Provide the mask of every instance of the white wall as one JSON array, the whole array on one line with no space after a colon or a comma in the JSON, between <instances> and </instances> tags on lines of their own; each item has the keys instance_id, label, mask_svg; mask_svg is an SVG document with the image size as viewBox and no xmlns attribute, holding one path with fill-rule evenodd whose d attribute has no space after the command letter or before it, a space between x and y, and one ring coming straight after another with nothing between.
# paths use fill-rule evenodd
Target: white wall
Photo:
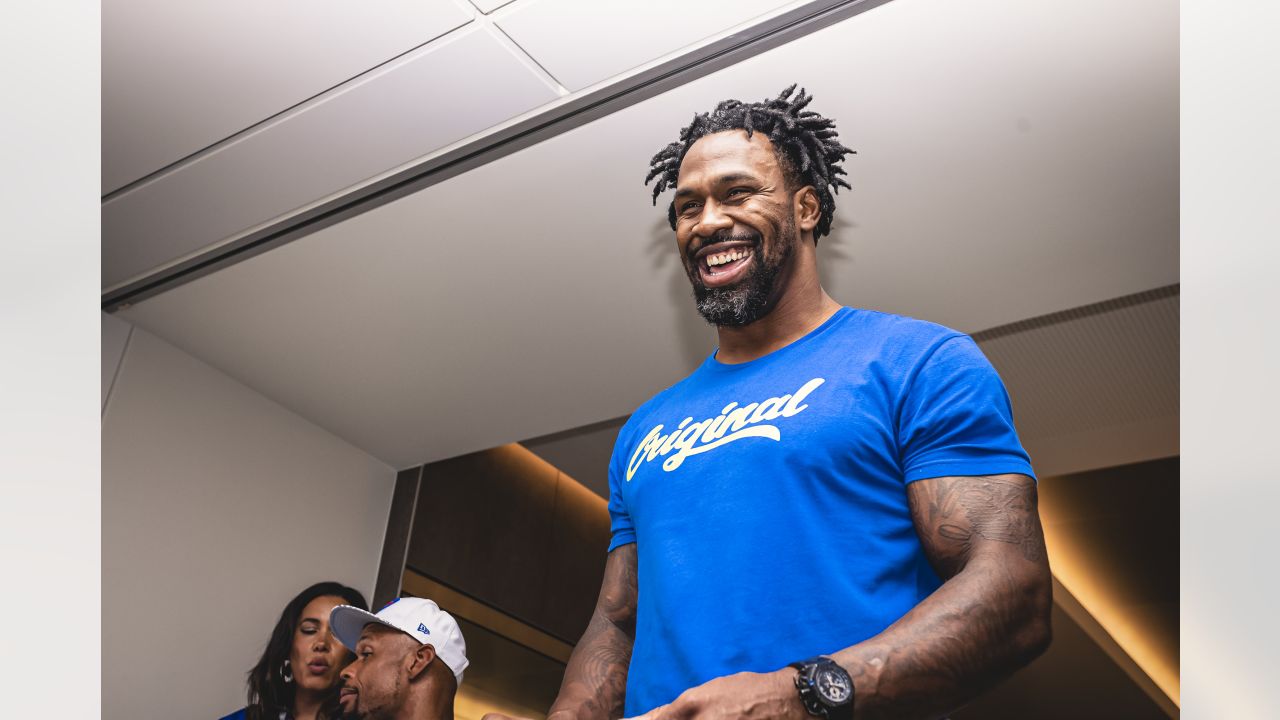
<instances>
[{"instance_id":1,"label":"white wall","mask_svg":"<svg viewBox=\"0 0 1280 720\"><path fill-rule=\"evenodd\" d=\"M244 704L244 674L256 660L283 605L298 591L315 580L334 579L372 593L395 476L393 468L145 331L134 328L104 411L102 433L102 643L103 717L108 720L160 717L216 718ZM76 579L69 576L66 592L76 592Z\"/></svg>"},{"instance_id":2,"label":"white wall","mask_svg":"<svg viewBox=\"0 0 1280 720\"><path fill-rule=\"evenodd\" d=\"M102 399L101 409L104 414L106 406L126 349L132 329L130 324L112 314L101 313L101 334L102 374L101 391Z\"/></svg>"}]
</instances>

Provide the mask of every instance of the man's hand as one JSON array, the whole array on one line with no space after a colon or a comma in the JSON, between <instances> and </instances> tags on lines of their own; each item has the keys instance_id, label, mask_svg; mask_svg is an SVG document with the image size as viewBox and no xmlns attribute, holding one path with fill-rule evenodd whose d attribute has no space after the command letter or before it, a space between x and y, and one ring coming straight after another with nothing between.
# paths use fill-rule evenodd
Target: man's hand
<instances>
[{"instance_id":1,"label":"man's hand","mask_svg":"<svg viewBox=\"0 0 1280 720\"><path fill-rule=\"evenodd\" d=\"M687 690L671 703L654 709L631 720L713 720L756 719L810 720L801 703L794 682L796 670L787 668L770 673L740 673L714 679L700 686Z\"/></svg>"}]
</instances>

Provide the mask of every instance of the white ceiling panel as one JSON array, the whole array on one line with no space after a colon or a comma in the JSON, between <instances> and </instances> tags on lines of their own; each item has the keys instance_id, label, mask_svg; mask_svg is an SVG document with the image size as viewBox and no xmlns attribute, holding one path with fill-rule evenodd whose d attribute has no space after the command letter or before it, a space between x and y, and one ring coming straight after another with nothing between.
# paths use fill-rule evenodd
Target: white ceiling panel
<instances>
[{"instance_id":1,"label":"white ceiling panel","mask_svg":"<svg viewBox=\"0 0 1280 720\"><path fill-rule=\"evenodd\" d=\"M683 0L649 0L645 2L592 2L581 0L523 0L493 19L503 30L566 88L576 91L656 59L779 8L799 3L782 0L705 0L701 2L687 2Z\"/></svg>"},{"instance_id":2,"label":"white ceiling panel","mask_svg":"<svg viewBox=\"0 0 1280 720\"><path fill-rule=\"evenodd\" d=\"M103 193L108 193L196 152L468 22L474 14L456 0L370 0L361 4L328 0L219 1L105 0L102 9L102 77Z\"/></svg>"},{"instance_id":3,"label":"white ceiling panel","mask_svg":"<svg viewBox=\"0 0 1280 720\"><path fill-rule=\"evenodd\" d=\"M652 154L672 140L691 115L725 98L759 99L799 80L817 96L811 108L837 119L845 143L859 150L847 163L854 190L840 193L833 234L818 247L825 285L843 303L912 315L972 332L1178 282L1177 5L1170 1L1027 3L1014 0L897 0L286 245L139 303L123 315L392 464L402 467L627 415L652 393L679 379L711 350L713 335L694 314L662 206L652 208L641 182Z\"/></svg>"},{"instance_id":4,"label":"white ceiling panel","mask_svg":"<svg viewBox=\"0 0 1280 720\"><path fill-rule=\"evenodd\" d=\"M154 182L144 184L103 204L103 287L115 285L506 120L558 97L552 87L490 29L476 26L459 31L378 70L314 104L302 108Z\"/></svg>"}]
</instances>

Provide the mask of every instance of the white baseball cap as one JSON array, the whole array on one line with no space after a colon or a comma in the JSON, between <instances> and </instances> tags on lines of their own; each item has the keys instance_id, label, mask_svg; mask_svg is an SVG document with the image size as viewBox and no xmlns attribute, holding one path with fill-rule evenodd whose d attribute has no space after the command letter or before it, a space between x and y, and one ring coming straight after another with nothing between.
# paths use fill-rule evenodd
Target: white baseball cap
<instances>
[{"instance_id":1,"label":"white baseball cap","mask_svg":"<svg viewBox=\"0 0 1280 720\"><path fill-rule=\"evenodd\" d=\"M333 608L329 623L333 633L342 644L353 651L365 626L371 623L377 623L406 633L421 643L433 646L437 655L454 674L457 682L461 686L464 671L468 666L465 642L457 622L450 614L441 610L433 600L409 597L392 600L376 614L348 605L340 605Z\"/></svg>"}]
</instances>

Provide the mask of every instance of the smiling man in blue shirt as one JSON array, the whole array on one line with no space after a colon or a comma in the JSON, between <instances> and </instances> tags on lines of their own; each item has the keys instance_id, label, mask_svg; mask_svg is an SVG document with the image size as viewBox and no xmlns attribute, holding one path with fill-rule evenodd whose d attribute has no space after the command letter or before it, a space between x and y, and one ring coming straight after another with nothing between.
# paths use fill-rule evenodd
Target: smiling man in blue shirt
<instances>
[{"instance_id":1,"label":"smiling man in blue shirt","mask_svg":"<svg viewBox=\"0 0 1280 720\"><path fill-rule=\"evenodd\" d=\"M674 187L669 217L700 315L718 328L719 348L690 375L637 409L620 433L609 469L612 537L603 585L593 618L573 653L550 718L859 718L941 718L1043 652L1049 642L1050 578L1037 511L1034 473L1016 435L1008 396L994 369L969 337L933 323L838 305L821 287L815 245L830 229L845 154L832 121L806 109L810 97L790 89L762 103L727 101L695 120L653 160L654 197Z\"/></svg>"}]
</instances>

